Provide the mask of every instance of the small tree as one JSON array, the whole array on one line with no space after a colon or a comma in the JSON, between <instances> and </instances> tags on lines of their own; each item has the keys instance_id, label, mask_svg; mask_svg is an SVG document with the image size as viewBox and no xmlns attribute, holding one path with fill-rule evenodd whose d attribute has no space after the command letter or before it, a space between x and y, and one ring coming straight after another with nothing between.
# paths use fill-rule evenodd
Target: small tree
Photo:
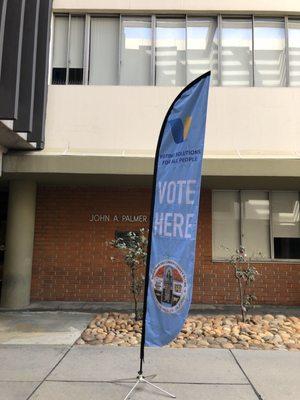
<instances>
[{"instance_id":1,"label":"small tree","mask_svg":"<svg viewBox=\"0 0 300 400\"><path fill-rule=\"evenodd\" d=\"M234 255L232 255L230 259L230 263L234 269L235 273L235 277L238 283L239 289L239 298L242 317L244 323L246 319L246 314L249 307L253 306L254 301L256 300L256 295L249 293L249 289L251 285L255 280L257 275L259 274L258 272L247 255L244 247L240 246L236 251Z\"/></svg>"},{"instance_id":2,"label":"small tree","mask_svg":"<svg viewBox=\"0 0 300 400\"><path fill-rule=\"evenodd\" d=\"M143 291L144 285L144 273L146 262L147 257L147 253L148 239L145 233L145 229L143 228L137 232L133 232L133 231L126 233L126 236L120 237L109 242L115 248L119 250L123 253L123 262L128 266L130 270L131 282L130 289L133 296L134 305L135 319L138 320L141 316L138 309L138 300ZM111 257L111 261L120 261L113 257Z\"/></svg>"}]
</instances>

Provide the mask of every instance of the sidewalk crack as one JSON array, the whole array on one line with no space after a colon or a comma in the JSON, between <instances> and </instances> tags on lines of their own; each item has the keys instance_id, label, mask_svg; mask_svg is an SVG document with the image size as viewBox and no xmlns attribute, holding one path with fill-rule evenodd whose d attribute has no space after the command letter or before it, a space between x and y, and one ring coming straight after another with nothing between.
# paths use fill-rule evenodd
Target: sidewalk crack
<instances>
[{"instance_id":1,"label":"sidewalk crack","mask_svg":"<svg viewBox=\"0 0 300 400\"><path fill-rule=\"evenodd\" d=\"M264 400L262 396L259 393L250 379L244 370L234 354L230 348L229 351L234 359L239 368L249 383L249 384L254 392L258 399L259 400Z\"/></svg>"},{"instance_id":2,"label":"sidewalk crack","mask_svg":"<svg viewBox=\"0 0 300 400\"><path fill-rule=\"evenodd\" d=\"M37 386L33 391L26 399L26 400L30 400L34 394L47 379L51 374L54 370L62 361L67 355L74 346L75 345L75 341L67 350L54 366L52 368L49 372L44 378Z\"/></svg>"}]
</instances>

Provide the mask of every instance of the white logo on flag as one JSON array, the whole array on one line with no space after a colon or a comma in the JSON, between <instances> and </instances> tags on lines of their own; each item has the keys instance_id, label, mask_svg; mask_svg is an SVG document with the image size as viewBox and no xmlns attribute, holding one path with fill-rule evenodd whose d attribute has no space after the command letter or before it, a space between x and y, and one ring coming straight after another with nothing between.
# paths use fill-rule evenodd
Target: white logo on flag
<instances>
[{"instance_id":1,"label":"white logo on flag","mask_svg":"<svg viewBox=\"0 0 300 400\"><path fill-rule=\"evenodd\" d=\"M187 280L184 272L180 266L173 260L168 259L157 264L154 269L151 278L152 288L156 302L160 310L166 313L176 313L182 308L186 299L187 291Z\"/></svg>"}]
</instances>

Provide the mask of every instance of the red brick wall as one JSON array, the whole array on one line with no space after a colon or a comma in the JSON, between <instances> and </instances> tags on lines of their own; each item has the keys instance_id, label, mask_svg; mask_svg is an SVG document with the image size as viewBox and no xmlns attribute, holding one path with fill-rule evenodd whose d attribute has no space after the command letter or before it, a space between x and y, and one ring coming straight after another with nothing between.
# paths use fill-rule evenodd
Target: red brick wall
<instances>
[{"instance_id":1,"label":"red brick wall","mask_svg":"<svg viewBox=\"0 0 300 400\"><path fill-rule=\"evenodd\" d=\"M115 230L136 230L146 223L106 222L89 222L91 214L130 215L148 215L150 206L150 189L122 189L55 187L47 186L38 188L32 286L31 300L92 301L132 301L129 290L130 276L126 266L111 261L110 257L119 255L106 242L114 238ZM225 264L212 262L211 252L212 248L211 231L211 191L203 191L202 195L194 282L193 303L232 304L237 302L237 287L231 267ZM260 304L275 304L298 305L300 301L300 264L291 264L265 263L256 265L261 274L255 282L255 293Z\"/></svg>"}]
</instances>

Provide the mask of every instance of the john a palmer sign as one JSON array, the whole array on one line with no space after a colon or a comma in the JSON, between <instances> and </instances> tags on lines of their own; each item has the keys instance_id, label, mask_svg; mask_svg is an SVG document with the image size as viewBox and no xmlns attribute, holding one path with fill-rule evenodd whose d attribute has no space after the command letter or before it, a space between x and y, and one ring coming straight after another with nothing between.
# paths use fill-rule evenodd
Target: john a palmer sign
<instances>
[{"instance_id":1,"label":"john a palmer sign","mask_svg":"<svg viewBox=\"0 0 300 400\"><path fill-rule=\"evenodd\" d=\"M102 214L94 213L90 215L89 220L91 222L114 222L141 223L145 223L148 221L148 217L145 215L136 215L116 214L113 215L109 214Z\"/></svg>"}]
</instances>

